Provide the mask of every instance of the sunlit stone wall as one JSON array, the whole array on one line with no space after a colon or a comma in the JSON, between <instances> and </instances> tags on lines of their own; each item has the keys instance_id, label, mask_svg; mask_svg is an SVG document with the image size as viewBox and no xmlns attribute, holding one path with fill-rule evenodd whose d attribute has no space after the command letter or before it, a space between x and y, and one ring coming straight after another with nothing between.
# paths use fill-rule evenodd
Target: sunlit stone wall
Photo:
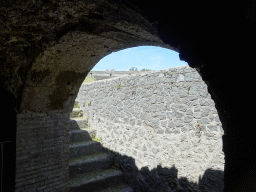
<instances>
[{"instance_id":1,"label":"sunlit stone wall","mask_svg":"<svg viewBox=\"0 0 256 192\"><path fill-rule=\"evenodd\" d=\"M222 136L224 133L213 101L207 90L207 86L196 70L187 66L183 66L169 69L142 73L120 78L115 78L81 85L77 98L84 111L84 116L88 117L88 121L91 128L97 130L97 136L102 139L103 146L120 153L133 157L139 169L146 166L151 170L160 164L164 167L171 167L174 165L178 170L178 177L184 176L192 181L197 182L200 175L204 174L205 170L210 168L224 171L224 155L222 151Z\"/></svg>"}]
</instances>

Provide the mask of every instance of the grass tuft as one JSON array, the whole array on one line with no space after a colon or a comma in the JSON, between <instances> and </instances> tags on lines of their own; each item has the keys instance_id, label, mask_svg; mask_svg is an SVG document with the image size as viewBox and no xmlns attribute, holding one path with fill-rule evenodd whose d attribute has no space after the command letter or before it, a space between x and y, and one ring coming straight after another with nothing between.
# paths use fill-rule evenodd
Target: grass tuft
<instances>
[{"instance_id":1,"label":"grass tuft","mask_svg":"<svg viewBox=\"0 0 256 192\"><path fill-rule=\"evenodd\" d=\"M101 139L97 137L96 137L91 140L101 142Z\"/></svg>"},{"instance_id":2,"label":"grass tuft","mask_svg":"<svg viewBox=\"0 0 256 192\"><path fill-rule=\"evenodd\" d=\"M83 83L83 84L86 83L94 82L94 80L90 77L86 77Z\"/></svg>"}]
</instances>

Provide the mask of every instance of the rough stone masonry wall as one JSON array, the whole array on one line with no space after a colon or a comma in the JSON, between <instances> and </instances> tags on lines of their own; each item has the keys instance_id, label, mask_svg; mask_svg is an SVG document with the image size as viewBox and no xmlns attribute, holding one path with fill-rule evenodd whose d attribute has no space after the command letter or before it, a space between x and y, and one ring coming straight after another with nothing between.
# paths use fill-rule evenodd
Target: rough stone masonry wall
<instances>
[{"instance_id":1,"label":"rough stone masonry wall","mask_svg":"<svg viewBox=\"0 0 256 192\"><path fill-rule=\"evenodd\" d=\"M69 128L69 113L52 113L48 114L19 114L17 117L17 126L16 149L16 164L15 187L15 192L19 192L23 191L30 192L50 192L55 191L64 192L68 192L69 164L69 134L68 136Z\"/></svg>"},{"instance_id":2,"label":"rough stone masonry wall","mask_svg":"<svg viewBox=\"0 0 256 192\"><path fill-rule=\"evenodd\" d=\"M224 133L214 103L207 90L207 86L201 78L196 70L187 66L183 66L169 69L128 76L128 77L117 78L84 84L80 88L77 99L82 107L83 105L84 116L87 116L90 127L97 130L97 136L101 138L104 146L114 151L133 157L139 169L146 166L151 170L160 164L164 167L170 167L174 164L178 171L178 177L186 177L189 181L198 182L199 175L203 175L205 170L209 168L224 171L224 155L222 151L222 136Z\"/></svg>"}]
</instances>

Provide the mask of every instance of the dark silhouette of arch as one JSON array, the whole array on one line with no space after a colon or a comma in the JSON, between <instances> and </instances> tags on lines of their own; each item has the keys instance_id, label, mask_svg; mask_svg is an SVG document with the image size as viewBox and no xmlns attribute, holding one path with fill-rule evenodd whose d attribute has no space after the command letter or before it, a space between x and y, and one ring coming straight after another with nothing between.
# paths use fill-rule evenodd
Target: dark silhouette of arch
<instances>
[{"instance_id":1,"label":"dark silhouette of arch","mask_svg":"<svg viewBox=\"0 0 256 192\"><path fill-rule=\"evenodd\" d=\"M0 183L1 181L1 188L3 192L8 191L14 191L15 183L15 172L16 156L15 152L16 146L16 129L15 131L16 123L15 100L10 92L8 92L2 87L1 86L0 91L2 101L1 110L2 110L1 117L1 121L2 123L1 128L0 139L1 151L0 149L1 160L0 164L1 168Z\"/></svg>"}]
</instances>

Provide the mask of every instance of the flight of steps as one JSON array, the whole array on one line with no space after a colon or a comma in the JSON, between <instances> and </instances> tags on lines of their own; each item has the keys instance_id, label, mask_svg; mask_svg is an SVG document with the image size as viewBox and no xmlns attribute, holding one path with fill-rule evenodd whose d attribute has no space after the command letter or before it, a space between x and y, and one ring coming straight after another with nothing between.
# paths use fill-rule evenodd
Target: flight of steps
<instances>
[{"instance_id":1,"label":"flight of steps","mask_svg":"<svg viewBox=\"0 0 256 192\"><path fill-rule=\"evenodd\" d=\"M91 129L87 129L87 120L82 118L83 116L83 111L78 108L74 108L70 116L70 130L69 159L69 192L134 192L134 190L128 186L124 180L122 172L119 168L114 165L112 156L105 152L103 152L101 143L95 140L96 131ZM78 106L76 100L74 107Z\"/></svg>"}]
</instances>

